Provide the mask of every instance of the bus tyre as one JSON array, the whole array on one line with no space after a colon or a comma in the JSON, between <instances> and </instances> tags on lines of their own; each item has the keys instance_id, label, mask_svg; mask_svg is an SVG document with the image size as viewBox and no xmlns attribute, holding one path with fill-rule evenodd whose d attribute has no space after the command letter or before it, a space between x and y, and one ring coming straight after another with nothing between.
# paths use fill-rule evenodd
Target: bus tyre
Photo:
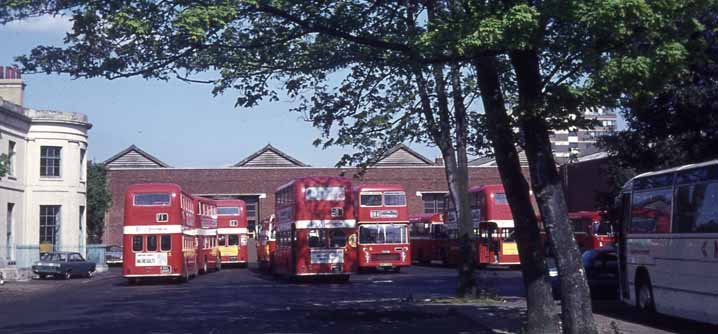
<instances>
[{"instance_id":1,"label":"bus tyre","mask_svg":"<svg viewBox=\"0 0 718 334\"><path fill-rule=\"evenodd\" d=\"M636 305L638 309L644 312L655 312L655 305L654 296L652 290L652 286L649 278L647 274L643 274L639 276L636 285Z\"/></svg>"}]
</instances>

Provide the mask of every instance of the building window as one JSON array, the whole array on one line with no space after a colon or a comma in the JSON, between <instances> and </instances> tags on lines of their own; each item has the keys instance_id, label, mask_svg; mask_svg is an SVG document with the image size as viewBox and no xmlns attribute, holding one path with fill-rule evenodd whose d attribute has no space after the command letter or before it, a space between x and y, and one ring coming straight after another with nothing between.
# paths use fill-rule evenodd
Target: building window
<instances>
[{"instance_id":1,"label":"building window","mask_svg":"<svg viewBox=\"0 0 718 334\"><path fill-rule=\"evenodd\" d=\"M424 205L424 213L441 213L445 211L446 205L446 195L442 193L436 193L428 194L424 193L426 194L422 194L422 198Z\"/></svg>"},{"instance_id":2,"label":"building window","mask_svg":"<svg viewBox=\"0 0 718 334\"><path fill-rule=\"evenodd\" d=\"M85 206L80 206L79 209L79 226L80 236L79 241L80 239L79 247L80 245L80 252L84 249L86 237L87 237L85 231L84 226L85 210Z\"/></svg>"},{"instance_id":3,"label":"building window","mask_svg":"<svg viewBox=\"0 0 718 334\"><path fill-rule=\"evenodd\" d=\"M7 203L6 230L6 259L11 261L13 258L14 243L13 236L13 215L15 203Z\"/></svg>"},{"instance_id":4,"label":"building window","mask_svg":"<svg viewBox=\"0 0 718 334\"><path fill-rule=\"evenodd\" d=\"M15 174L15 165L16 157L15 159L16 151L16 143L13 141L9 141L8 148L7 174L9 176L14 176Z\"/></svg>"},{"instance_id":5,"label":"building window","mask_svg":"<svg viewBox=\"0 0 718 334\"><path fill-rule=\"evenodd\" d=\"M61 147L49 146L41 146L40 176L51 177L60 177L61 152Z\"/></svg>"},{"instance_id":6,"label":"building window","mask_svg":"<svg viewBox=\"0 0 718 334\"><path fill-rule=\"evenodd\" d=\"M57 243L57 233L60 223L60 212L61 206L57 205L40 205L40 249L42 253L54 251Z\"/></svg>"},{"instance_id":7,"label":"building window","mask_svg":"<svg viewBox=\"0 0 718 334\"><path fill-rule=\"evenodd\" d=\"M257 220L257 209L258 203L256 202L246 202L246 208L248 227L249 231L254 231Z\"/></svg>"},{"instance_id":8,"label":"building window","mask_svg":"<svg viewBox=\"0 0 718 334\"><path fill-rule=\"evenodd\" d=\"M80 166L80 179L83 180L85 179L86 173L85 164L85 160L86 150L84 149L80 149L80 162L79 160Z\"/></svg>"}]
</instances>

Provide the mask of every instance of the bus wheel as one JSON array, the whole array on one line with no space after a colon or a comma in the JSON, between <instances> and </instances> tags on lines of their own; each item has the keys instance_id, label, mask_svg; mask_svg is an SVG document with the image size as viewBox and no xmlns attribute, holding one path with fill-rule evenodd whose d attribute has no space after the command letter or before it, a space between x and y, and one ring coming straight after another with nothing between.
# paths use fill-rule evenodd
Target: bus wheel
<instances>
[{"instance_id":1,"label":"bus wheel","mask_svg":"<svg viewBox=\"0 0 718 334\"><path fill-rule=\"evenodd\" d=\"M647 274L643 273L644 274L640 274L636 284L636 305L639 310L646 312L651 312L655 311L655 303L651 284L650 279Z\"/></svg>"}]
</instances>

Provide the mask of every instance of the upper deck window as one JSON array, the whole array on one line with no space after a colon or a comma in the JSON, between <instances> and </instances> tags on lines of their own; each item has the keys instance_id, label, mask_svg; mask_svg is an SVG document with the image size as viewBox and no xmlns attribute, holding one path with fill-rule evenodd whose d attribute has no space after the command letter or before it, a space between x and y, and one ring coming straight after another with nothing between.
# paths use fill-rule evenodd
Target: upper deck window
<instances>
[{"instance_id":1,"label":"upper deck window","mask_svg":"<svg viewBox=\"0 0 718 334\"><path fill-rule=\"evenodd\" d=\"M305 200L330 201L341 201L345 200L345 188L341 186L336 186L322 187L318 186L316 187L309 187L305 188Z\"/></svg>"},{"instance_id":2,"label":"upper deck window","mask_svg":"<svg viewBox=\"0 0 718 334\"><path fill-rule=\"evenodd\" d=\"M494 196L494 200L496 204L508 204L507 198L505 193L495 193Z\"/></svg>"},{"instance_id":3,"label":"upper deck window","mask_svg":"<svg viewBox=\"0 0 718 334\"><path fill-rule=\"evenodd\" d=\"M218 207L217 209L218 215L222 216L227 215L239 215L240 213L240 207Z\"/></svg>"},{"instance_id":4,"label":"upper deck window","mask_svg":"<svg viewBox=\"0 0 718 334\"><path fill-rule=\"evenodd\" d=\"M384 202L386 206L406 206L406 196L404 192L385 192L384 195Z\"/></svg>"},{"instance_id":5,"label":"upper deck window","mask_svg":"<svg viewBox=\"0 0 718 334\"><path fill-rule=\"evenodd\" d=\"M382 204L382 197L381 193L362 193L360 196L360 205L363 206L381 206Z\"/></svg>"},{"instance_id":6,"label":"upper deck window","mask_svg":"<svg viewBox=\"0 0 718 334\"><path fill-rule=\"evenodd\" d=\"M169 193L145 193L143 194L134 194L134 206L169 206L171 197Z\"/></svg>"}]
</instances>

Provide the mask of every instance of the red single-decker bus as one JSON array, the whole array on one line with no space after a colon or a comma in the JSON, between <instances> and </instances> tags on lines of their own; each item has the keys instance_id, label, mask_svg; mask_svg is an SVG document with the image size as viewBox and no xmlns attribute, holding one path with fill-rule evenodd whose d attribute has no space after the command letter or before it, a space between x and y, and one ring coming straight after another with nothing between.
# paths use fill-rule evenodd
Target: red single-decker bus
<instances>
[{"instance_id":1,"label":"red single-decker bus","mask_svg":"<svg viewBox=\"0 0 718 334\"><path fill-rule=\"evenodd\" d=\"M217 229L219 249L222 263L227 264L233 264L246 265L248 258L247 248L248 240L248 235L246 206L244 200L231 199L233 200L214 200L217 206L218 218L218 229Z\"/></svg>"},{"instance_id":2,"label":"red single-decker bus","mask_svg":"<svg viewBox=\"0 0 718 334\"><path fill-rule=\"evenodd\" d=\"M444 222L443 215L439 213L427 213L429 214L412 215L409 220L410 224L411 257L413 261L424 264L437 263L447 265L455 262L458 255L458 246L456 240L456 229L450 228Z\"/></svg>"},{"instance_id":3,"label":"red single-decker bus","mask_svg":"<svg viewBox=\"0 0 718 334\"><path fill-rule=\"evenodd\" d=\"M198 228L195 217L194 201L191 195L187 194L177 184L136 184L128 187L125 195L123 237L123 276L135 284L140 278L159 277L175 277L187 279L197 274L199 269L197 261L197 232Z\"/></svg>"},{"instance_id":4,"label":"red single-decker bus","mask_svg":"<svg viewBox=\"0 0 718 334\"><path fill-rule=\"evenodd\" d=\"M358 257L358 263L359 269L377 268L382 269L391 269L398 272L401 267L410 266L411 260L408 225L409 221L408 211L405 191L401 185L393 185L376 184L372 185L362 185L355 188L355 194L357 221L359 238Z\"/></svg>"},{"instance_id":5,"label":"red single-decker bus","mask_svg":"<svg viewBox=\"0 0 718 334\"><path fill-rule=\"evenodd\" d=\"M342 177L303 177L298 178L279 188L275 193L277 224L277 246L272 269L274 273L292 277L303 276L332 275L341 280L348 280L351 273L357 270L356 261L357 249L356 222L354 213L352 188L350 180Z\"/></svg>"}]
</instances>

